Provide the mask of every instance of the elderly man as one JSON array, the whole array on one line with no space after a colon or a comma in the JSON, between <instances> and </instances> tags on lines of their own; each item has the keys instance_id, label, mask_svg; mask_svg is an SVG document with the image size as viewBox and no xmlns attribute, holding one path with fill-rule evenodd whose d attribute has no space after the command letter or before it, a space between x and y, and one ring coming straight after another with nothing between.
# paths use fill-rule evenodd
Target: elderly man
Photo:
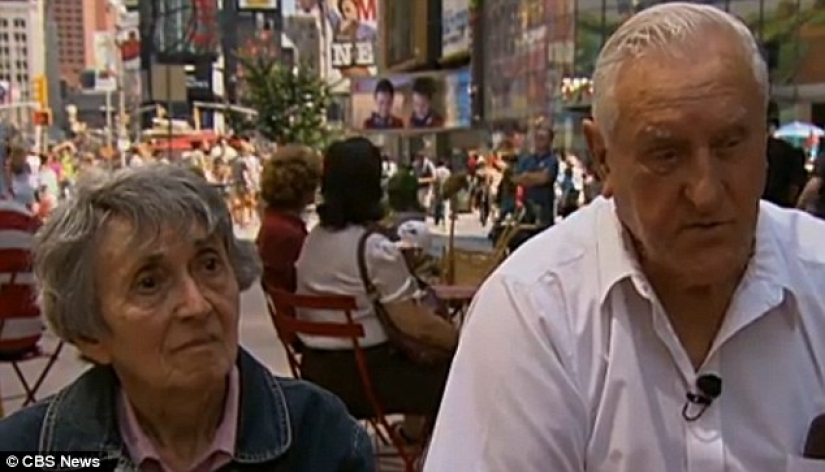
<instances>
[{"instance_id":1,"label":"elderly man","mask_svg":"<svg viewBox=\"0 0 825 472\"><path fill-rule=\"evenodd\" d=\"M124 471L210 472L219 470L313 472L374 471L369 439L336 397L304 382L273 377L265 367L238 346L239 296L261 273L254 246L234 237L230 215L220 196L205 180L185 169L154 164L93 178L49 219L36 238L34 267L42 309L57 336L75 346L94 366L55 396L0 421L0 451L55 452L97 451Z\"/></svg>"},{"instance_id":2,"label":"elderly man","mask_svg":"<svg viewBox=\"0 0 825 472\"><path fill-rule=\"evenodd\" d=\"M626 21L604 46L595 68L593 121L586 124L586 139L605 179L606 199L599 199L568 220L528 242L489 279L476 298L453 365L425 470L429 472L680 472L825 471L825 463L801 458L809 425L825 408L825 259L819 243L825 238L825 225L807 215L759 201L765 180L765 144L768 77L758 46L744 24L716 8L697 4L670 3L650 8Z\"/></svg>"}]
</instances>

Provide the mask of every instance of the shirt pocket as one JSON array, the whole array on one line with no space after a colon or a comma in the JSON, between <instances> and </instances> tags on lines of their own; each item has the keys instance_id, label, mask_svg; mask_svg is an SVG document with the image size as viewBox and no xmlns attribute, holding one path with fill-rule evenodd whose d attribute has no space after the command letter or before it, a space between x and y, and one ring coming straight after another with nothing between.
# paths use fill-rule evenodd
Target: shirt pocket
<instances>
[{"instance_id":1,"label":"shirt pocket","mask_svg":"<svg viewBox=\"0 0 825 472\"><path fill-rule=\"evenodd\" d=\"M803 458L798 456L787 456L785 472L825 472L825 460Z\"/></svg>"}]
</instances>

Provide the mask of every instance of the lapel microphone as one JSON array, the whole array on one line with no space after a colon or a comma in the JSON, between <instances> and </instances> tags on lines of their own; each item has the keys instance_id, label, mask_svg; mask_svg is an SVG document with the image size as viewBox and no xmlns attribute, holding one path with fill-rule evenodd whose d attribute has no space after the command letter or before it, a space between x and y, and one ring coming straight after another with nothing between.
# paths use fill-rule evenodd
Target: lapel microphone
<instances>
[{"instance_id":1,"label":"lapel microphone","mask_svg":"<svg viewBox=\"0 0 825 472\"><path fill-rule=\"evenodd\" d=\"M693 422L700 418L711 405L715 399L721 395L722 389L722 379L718 376L714 374L705 374L698 377L696 381L696 392L689 392L685 395L687 400L682 410L682 415L685 420L689 422ZM825 418L823 421L823 428L825 428ZM698 410L692 414L691 410Z\"/></svg>"},{"instance_id":2,"label":"lapel microphone","mask_svg":"<svg viewBox=\"0 0 825 472\"><path fill-rule=\"evenodd\" d=\"M825 460L825 414L821 414L814 419L811 424L809 430L806 440L803 457L805 458L819 460Z\"/></svg>"}]
</instances>

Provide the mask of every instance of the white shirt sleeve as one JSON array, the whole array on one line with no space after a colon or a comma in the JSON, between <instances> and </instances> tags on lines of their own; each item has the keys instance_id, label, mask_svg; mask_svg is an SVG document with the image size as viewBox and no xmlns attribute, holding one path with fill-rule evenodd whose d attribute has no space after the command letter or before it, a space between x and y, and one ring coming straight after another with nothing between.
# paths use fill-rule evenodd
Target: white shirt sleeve
<instances>
[{"instance_id":1,"label":"white shirt sleeve","mask_svg":"<svg viewBox=\"0 0 825 472\"><path fill-rule=\"evenodd\" d=\"M585 472L584 460L588 433L588 410L570 371L573 348L564 314L564 300L560 292L538 302L527 288L495 274L483 286L472 305L451 370L424 470L430 472ZM551 339L559 340L568 339L568 343L554 343Z\"/></svg>"},{"instance_id":2,"label":"white shirt sleeve","mask_svg":"<svg viewBox=\"0 0 825 472\"><path fill-rule=\"evenodd\" d=\"M375 234L370 236L366 243L365 254L369 276L381 297L381 303L400 302L414 298L418 291L417 283L411 274L401 251L392 241L381 235Z\"/></svg>"}]
</instances>

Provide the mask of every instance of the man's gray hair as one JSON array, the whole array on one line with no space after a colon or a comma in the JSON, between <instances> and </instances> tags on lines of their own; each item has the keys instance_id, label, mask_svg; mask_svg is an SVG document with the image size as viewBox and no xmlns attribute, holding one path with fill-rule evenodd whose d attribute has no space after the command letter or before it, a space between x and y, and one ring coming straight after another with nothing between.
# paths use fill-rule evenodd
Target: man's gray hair
<instances>
[{"instance_id":1,"label":"man's gray hair","mask_svg":"<svg viewBox=\"0 0 825 472\"><path fill-rule=\"evenodd\" d=\"M183 238L199 227L222 240L241 290L248 289L261 274L261 265L254 244L235 238L231 217L224 201L217 190L201 177L187 169L169 165L153 164L147 166L98 175L80 184L74 196L56 209L36 236L34 250L34 271L38 286L38 301L42 311L57 336L71 343L80 339L98 339L108 330L100 309L98 289L95 282L95 270L99 245L109 222L115 218L125 218L134 228L133 242L138 246L155 244L162 231L170 229L180 231Z\"/></svg>"},{"instance_id":2,"label":"man's gray hair","mask_svg":"<svg viewBox=\"0 0 825 472\"><path fill-rule=\"evenodd\" d=\"M721 29L733 33L753 71L754 77L763 92L766 106L769 98L769 79L767 67L757 43L748 27L737 18L713 6L693 3L676 2L656 5L636 14L619 27L602 48L596 63L593 79L594 98L592 108L594 120L606 134L612 133L619 118L615 94L615 90L623 63L635 59L650 51L659 52L673 51L677 47L682 52L691 47L690 41L700 37L710 28Z\"/></svg>"}]
</instances>

